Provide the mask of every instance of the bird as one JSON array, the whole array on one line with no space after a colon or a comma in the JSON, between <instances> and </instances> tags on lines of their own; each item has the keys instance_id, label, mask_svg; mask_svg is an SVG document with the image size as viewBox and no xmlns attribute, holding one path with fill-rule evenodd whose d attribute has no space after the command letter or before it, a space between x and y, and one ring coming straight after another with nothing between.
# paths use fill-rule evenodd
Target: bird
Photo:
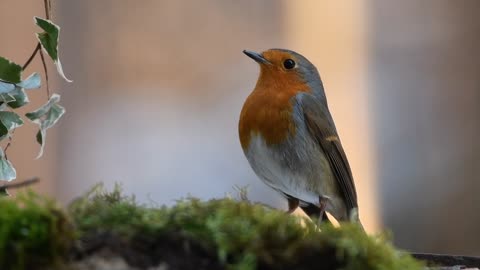
<instances>
[{"instance_id":1,"label":"bird","mask_svg":"<svg viewBox=\"0 0 480 270\"><path fill-rule=\"evenodd\" d=\"M260 65L260 73L255 87L246 99L240 114L238 129L241 146L252 169L263 182L286 198L288 202L288 214L300 207L309 217L328 222L327 212L339 221L361 223L358 214L357 194L350 166L343 148L328 106L323 84L317 69L308 59L296 52L286 49L269 49L261 53L247 50L242 51Z\"/></svg>"}]
</instances>

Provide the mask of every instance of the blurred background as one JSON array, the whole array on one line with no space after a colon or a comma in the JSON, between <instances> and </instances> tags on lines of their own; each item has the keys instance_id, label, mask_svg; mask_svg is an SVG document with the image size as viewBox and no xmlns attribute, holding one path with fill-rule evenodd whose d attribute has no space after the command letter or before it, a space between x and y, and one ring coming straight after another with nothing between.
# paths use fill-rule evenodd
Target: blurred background
<instances>
[{"instance_id":1,"label":"blurred background","mask_svg":"<svg viewBox=\"0 0 480 270\"><path fill-rule=\"evenodd\" d=\"M172 204L176 199L191 195L206 199L235 193L234 186L247 186L251 200L264 202L279 208L286 208L286 202L257 179L243 155L237 136L237 123L242 104L254 86L258 75L258 65L242 54L243 49L261 51L274 47L287 48L300 52L317 65L323 79L331 110L351 164L359 194L361 219L369 232L392 230L397 246L415 251L480 255L480 181L477 170L480 166L480 19L480 2L476 0L452 1L445 0L413 1L374 0L344 1L223 1L145 1L84 0L80 1L53 1L54 20L62 26L60 54L66 75L75 81L71 84L62 83L50 64L50 77L55 80L53 90L61 94L67 113L57 126L49 131L44 158L34 161L39 147L34 140L36 126L29 125L17 131L9 155L18 172L19 180L39 175L41 182L35 188L66 203L100 181L111 187L116 182L120 182L127 193L134 193L139 201ZM23 64L35 47L33 15L44 16L43 1L0 0L0 55ZM28 111L46 101L44 90L31 93L32 104ZM36 59L26 72L41 71L41 63Z\"/></svg>"}]
</instances>

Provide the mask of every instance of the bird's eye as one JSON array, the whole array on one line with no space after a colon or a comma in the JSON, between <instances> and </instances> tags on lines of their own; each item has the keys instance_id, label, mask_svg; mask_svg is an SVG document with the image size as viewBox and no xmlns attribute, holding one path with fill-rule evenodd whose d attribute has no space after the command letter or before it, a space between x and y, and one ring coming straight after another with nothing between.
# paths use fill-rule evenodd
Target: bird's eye
<instances>
[{"instance_id":1,"label":"bird's eye","mask_svg":"<svg viewBox=\"0 0 480 270\"><path fill-rule=\"evenodd\" d=\"M288 59L284 61L283 64L285 68L286 69L290 69L294 68L296 64L295 65L295 61L291 59Z\"/></svg>"}]
</instances>

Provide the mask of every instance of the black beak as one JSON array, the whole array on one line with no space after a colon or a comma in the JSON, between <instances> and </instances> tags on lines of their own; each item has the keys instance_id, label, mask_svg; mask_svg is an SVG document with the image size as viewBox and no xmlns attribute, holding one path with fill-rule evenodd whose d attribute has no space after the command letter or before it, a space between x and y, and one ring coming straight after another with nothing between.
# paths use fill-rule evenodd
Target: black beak
<instances>
[{"instance_id":1,"label":"black beak","mask_svg":"<svg viewBox=\"0 0 480 270\"><path fill-rule=\"evenodd\" d=\"M243 53L247 55L249 57L256 61L257 63L262 64L269 64L271 63L267 60L260 54L256 52L245 50L243 50Z\"/></svg>"}]
</instances>

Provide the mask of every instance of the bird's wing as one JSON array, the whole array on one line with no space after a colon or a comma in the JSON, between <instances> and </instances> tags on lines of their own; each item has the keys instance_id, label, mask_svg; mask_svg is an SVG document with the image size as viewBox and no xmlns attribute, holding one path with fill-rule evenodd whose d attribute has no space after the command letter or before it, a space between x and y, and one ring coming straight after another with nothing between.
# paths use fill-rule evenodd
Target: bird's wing
<instances>
[{"instance_id":1,"label":"bird's wing","mask_svg":"<svg viewBox=\"0 0 480 270\"><path fill-rule=\"evenodd\" d=\"M358 209L356 191L350 167L337 133L336 129L327 107L326 104L322 104L317 98L309 94L303 93L299 98L299 102L302 109L307 129L314 140L316 140L325 154L339 186L342 195L343 195L349 215L351 214L351 209Z\"/></svg>"}]
</instances>

